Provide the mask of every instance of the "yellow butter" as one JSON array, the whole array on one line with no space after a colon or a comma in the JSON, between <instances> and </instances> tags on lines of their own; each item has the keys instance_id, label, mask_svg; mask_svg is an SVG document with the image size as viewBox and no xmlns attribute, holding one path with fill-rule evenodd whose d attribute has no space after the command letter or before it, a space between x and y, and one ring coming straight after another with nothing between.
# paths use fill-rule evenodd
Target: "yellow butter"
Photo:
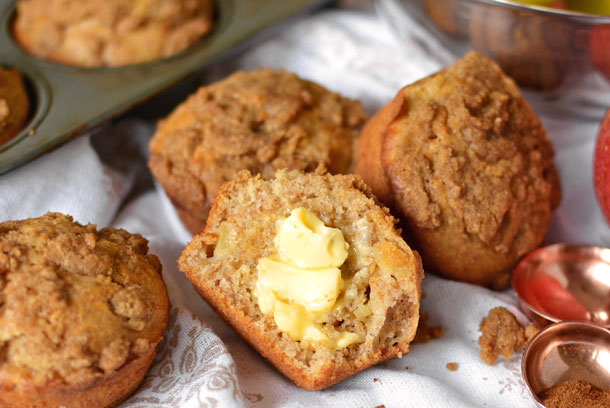
<instances>
[{"instance_id":1,"label":"yellow butter","mask_svg":"<svg viewBox=\"0 0 610 408\"><path fill-rule=\"evenodd\" d=\"M328 322L332 313L338 306L338 300L344 288L344 283L339 268L347 257L349 247L339 229L327 227L315 214L304 208L297 208L291 212L290 216L280 222L274 242L278 253L261 259L257 265L258 275L255 292L260 310L265 314L272 313L275 323L280 330L285 332L294 340L306 343L321 343L336 350L362 340L358 334L347 332L327 332L322 324Z\"/></svg>"},{"instance_id":2,"label":"yellow butter","mask_svg":"<svg viewBox=\"0 0 610 408\"><path fill-rule=\"evenodd\" d=\"M259 274L258 289L272 292L279 298L290 303L295 303L306 307L308 311L317 312L328 312L332 310L338 296L343 287L340 270L336 268L321 268L301 269L282 262L282 259L261 258L258 265Z\"/></svg>"},{"instance_id":3,"label":"yellow butter","mask_svg":"<svg viewBox=\"0 0 610 408\"><path fill-rule=\"evenodd\" d=\"M305 268L324 268L341 266L347 257L349 245L345 241L342 233L339 229L326 227L322 221L312 212L301 207L292 211L289 217L280 223L275 241L280 257L295 266Z\"/></svg>"},{"instance_id":4,"label":"yellow butter","mask_svg":"<svg viewBox=\"0 0 610 408\"><path fill-rule=\"evenodd\" d=\"M337 348L342 348L346 347L350 345L361 341L361 336L356 333L346 332L342 332L339 337L336 341Z\"/></svg>"}]
</instances>

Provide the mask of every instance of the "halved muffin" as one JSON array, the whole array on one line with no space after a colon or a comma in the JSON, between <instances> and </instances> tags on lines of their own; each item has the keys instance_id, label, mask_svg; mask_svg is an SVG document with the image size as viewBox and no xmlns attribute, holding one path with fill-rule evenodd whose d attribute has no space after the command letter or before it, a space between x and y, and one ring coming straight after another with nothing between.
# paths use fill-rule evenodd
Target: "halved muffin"
<instances>
[{"instance_id":1,"label":"halved muffin","mask_svg":"<svg viewBox=\"0 0 610 408\"><path fill-rule=\"evenodd\" d=\"M135 390L151 365L168 320L169 301L161 273L161 264L156 256L148 254L148 243L142 236L107 227L97 232L95 225L82 226L63 214L49 213L43 217L0 223L0 407L61 407L76 408L109 407L117 405Z\"/></svg>"},{"instance_id":2,"label":"halved muffin","mask_svg":"<svg viewBox=\"0 0 610 408\"><path fill-rule=\"evenodd\" d=\"M381 207L361 179L353 175L336 175L279 170L271 180L241 172L239 178L222 186L215 201L203 233L195 237L180 257L179 266L207 302L248 342L298 386L312 390L326 388L372 365L407 353L417 327L423 273L419 256L408 247L394 226L394 220L386 208Z\"/></svg>"}]
</instances>

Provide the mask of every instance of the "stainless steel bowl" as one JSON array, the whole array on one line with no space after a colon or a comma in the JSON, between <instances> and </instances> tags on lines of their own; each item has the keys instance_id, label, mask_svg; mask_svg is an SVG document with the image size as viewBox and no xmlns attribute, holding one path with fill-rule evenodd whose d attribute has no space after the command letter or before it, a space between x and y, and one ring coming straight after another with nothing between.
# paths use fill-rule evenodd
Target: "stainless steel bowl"
<instances>
[{"instance_id":1,"label":"stainless steel bowl","mask_svg":"<svg viewBox=\"0 0 610 408\"><path fill-rule=\"evenodd\" d=\"M377 9L380 14L408 44L416 41L445 64L462 55L471 47L495 59L507 74L515 79L521 86L536 90L534 97L539 97L546 102L561 102L568 107L561 112L600 119L610 104L610 16L588 14L526 5L503 0L376 0ZM414 22L425 29L412 29Z\"/></svg>"},{"instance_id":2,"label":"stainless steel bowl","mask_svg":"<svg viewBox=\"0 0 610 408\"><path fill-rule=\"evenodd\" d=\"M579 322L563 322L550 325L534 337L529 344L523 356L522 363L522 374L524 381L535 400L543 407L540 395L542 391L569 380L581 380L603 389L610 389L610 331L594 324Z\"/></svg>"},{"instance_id":3,"label":"stainless steel bowl","mask_svg":"<svg viewBox=\"0 0 610 408\"><path fill-rule=\"evenodd\" d=\"M521 307L528 317L543 325L553 322L566 320L590 321L605 327L610 327L610 249L586 245L554 244L534 251L522 259L513 272L512 285L519 300Z\"/></svg>"}]
</instances>

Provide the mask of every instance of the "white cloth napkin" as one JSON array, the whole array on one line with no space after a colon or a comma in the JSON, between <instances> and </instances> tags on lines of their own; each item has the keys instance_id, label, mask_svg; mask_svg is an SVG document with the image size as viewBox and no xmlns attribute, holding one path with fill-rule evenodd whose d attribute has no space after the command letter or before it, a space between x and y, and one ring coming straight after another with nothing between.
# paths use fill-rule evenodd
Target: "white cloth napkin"
<instances>
[{"instance_id":1,"label":"white cloth napkin","mask_svg":"<svg viewBox=\"0 0 610 408\"><path fill-rule=\"evenodd\" d=\"M111 225L140 233L149 239L151 251L161 258L172 305L170 322L156 359L144 382L121 407L320 407L355 406L374 407L382 404L388 407L526 407L535 405L524 386L520 373L520 353L491 367L479 359L478 324L491 308L500 305L508 307L524 322L511 292L500 293L427 275L423 282L427 298L422 301L422 311L428 313L430 324L442 324L446 331L441 338L425 344L414 344L409 355L368 369L325 391L307 392L293 385L234 333L200 297L177 268L177 258L191 236L183 227L161 189L149 190L124 204L125 198L139 186L143 155L154 124L126 121L106 128L93 139L97 149L92 148L91 137L82 137L34 161L0 177L0 221L38 216L50 210L71 214L81 223L95 222L100 227ZM237 59L216 67L208 75L223 76L238 68L249 69L267 66L289 70L352 98L360 99L369 113L373 113L390 100L401 87L441 68L441 64L416 46L403 48L369 8L357 6L357 10L324 11L294 24ZM556 151L556 164L559 170L564 194L562 204L554 215L548 242L569 241L610 245L610 235L596 204L591 179L591 161L597 124L554 117L542 117ZM453 372L445 368L448 362L456 362L459 368Z\"/></svg>"}]
</instances>

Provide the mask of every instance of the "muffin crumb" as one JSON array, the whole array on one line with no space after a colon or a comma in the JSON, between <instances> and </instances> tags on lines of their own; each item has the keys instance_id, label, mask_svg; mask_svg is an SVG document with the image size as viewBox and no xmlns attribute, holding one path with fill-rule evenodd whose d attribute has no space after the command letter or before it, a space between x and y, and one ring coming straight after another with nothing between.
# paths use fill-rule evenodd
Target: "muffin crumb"
<instances>
[{"instance_id":1,"label":"muffin crumb","mask_svg":"<svg viewBox=\"0 0 610 408\"><path fill-rule=\"evenodd\" d=\"M456 371L458 367L458 364L455 362L450 362L446 364L446 368L450 371Z\"/></svg>"},{"instance_id":2,"label":"muffin crumb","mask_svg":"<svg viewBox=\"0 0 610 408\"><path fill-rule=\"evenodd\" d=\"M497 307L490 310L489 315L481 321L479 328L482 334L479 338L478 342L481 347L480 355L482 360L489 365L494 365L501 354L507 361L517 351L524 347L532 336L537 333L538 328L532 324L528 324L526 329L519 324L515 316L504 307Z\"/></svg>"},{"instance_id":3,"label":"muffin crumb","mask_svg":"<svg viewBox=\"0 0 610 408\"><path fill-rule=\"evenodd\" d=\"M437 339L441 337L444 333L444 328L442 325L430 326L427 323L429 316L427 313L421 313L419 322L415 338L413 343L426 343L432 339Z\"/></svg>"},{"instance_id":4,"label":"muffin crumb","mask_svg":"<svg viewBox=\"0 0 610 408\"><path fill-rule=\"evenodd\" d=\"M129 352L130 342L124 339L116 339L101 351L99 366L105 373L109 373L120 367L125 362Z\"/></svg>"}]
</instances>

